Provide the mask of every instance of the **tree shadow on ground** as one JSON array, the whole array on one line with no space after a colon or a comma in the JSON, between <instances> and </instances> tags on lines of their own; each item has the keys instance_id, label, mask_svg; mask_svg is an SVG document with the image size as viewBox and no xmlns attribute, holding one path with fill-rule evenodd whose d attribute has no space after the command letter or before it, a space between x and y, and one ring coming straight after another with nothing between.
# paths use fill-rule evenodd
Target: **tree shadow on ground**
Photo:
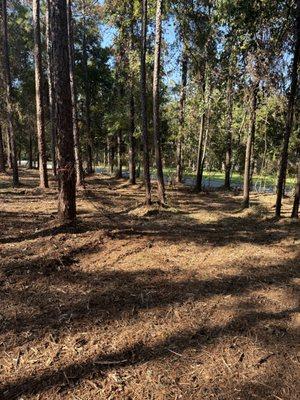
<instances>
[{"instance_id":1,"label":"tree shadow on ground","mask_svg":"<svg viewBox=\"0 0 300 400\"><path fill-rule=\"evenodd\" d=\"M216 296L234 296L238 299L262 287L279 288L283 285L291 291L298 290L294 280L300 277L298 265L299 258L290 261L283 264L271 265L262 269L248 268L242 265L240 274L217 277L202 280L198 278L183 279L176 271L168 273L158 268L154 269L133 271L123 271L111 270L96 272L85 272L71 267L76 261L75 254L71 252L61 263L61 259L46 262L42 260L25 268L17 268L13 265L7 265L2 269L3 276L2 285L12 276L14 287L7 285L2 289L1 299L7 304L18 304L19 309L30 304L30 313L24 313L6 318L2 316L0 333L10 335L13 339L13 345L24 345L24 339L20 333L27 331L31 332L30 339L42 339L47 333L54 331L58 334L62 334L66 328L74 332L79 332L84 325L96 323L99 319L103 323L115 321L129 314L132 319L138 318L141 312L146 313L157 308L165 309L172 305L179 306L189 301L205 301ZM59 287L65 290L57 292ZM50 289L44 288L51 284Z\"/></svg>"},{"instance_id":2,"label":"tree shadow on ground","mask_svg":"<svg viewBox=\"0 0 300 400\"><path fill-rule=\"evenodd\" d=\"M250 329L258 326L261 322L270 321L279 321L288 318L292 313L299 312L299 308L295 309L290 309L277 313L252 312L233 318L227 325L210 328L201 325L195 330L191 330L181 331L174 334L167 339L153 346L146 346L140 342L129 348L109 354L96 356L91 359L87 359L79 363L72 363L57 370L48 370L37 376L30 376L21 380L2 385L0 388L3 398L16 399L21 395L33 395L40 394L50 387L63 384L70 388L75 386L83 379L89 377L102 376L108 369L117 369L135 366L159 359L164 359L172 357L172 352L178 354L191 347L196 348L200 353L202 346L208 342L213 343L225 337L235 337L239 334L243 334ZM276 340L283 344L288 341L290 346L296 346L296 334L286 332L284 340L276 337ZM263 330L259 336L260 342L270 347L268 335Z\"/></svg>"}]
</instances>

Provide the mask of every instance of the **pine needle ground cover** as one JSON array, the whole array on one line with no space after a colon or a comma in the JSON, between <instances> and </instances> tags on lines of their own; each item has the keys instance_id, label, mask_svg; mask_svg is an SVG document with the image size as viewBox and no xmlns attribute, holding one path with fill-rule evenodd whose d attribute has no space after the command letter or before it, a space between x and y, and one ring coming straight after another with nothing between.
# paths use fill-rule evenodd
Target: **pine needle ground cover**
<instances>
[{"instance_id":1,"label":"pine needle ground cover","mask_svg":"<svg viewBox=\"0 0 300 400\"><path fill-rule=\"evenodd\" d=\"M8 179L0 191L0 263L1 310L0 316L0 399L129 399L135 400L194 399L242 400L257 399L295 400L299 398L299 340L300 224L285 217L279 221L272 219L275 197L252 195L252 208L248 211L240 211L241 196L222 192L193 194L183 187L167 191L170 208L145 210L141 206L144 197L141 185L130 187L126 182L96 175L88 180L86 189L78 192L78 220L76 228L64 230L55 221L57 198L54 182L50 182L51 188L45 191L34 188L38 182L38 173L21 170L22 188L10 189ZM284 213L290 209L289 199L285 199Z\"/></svg>"}]
</instances>

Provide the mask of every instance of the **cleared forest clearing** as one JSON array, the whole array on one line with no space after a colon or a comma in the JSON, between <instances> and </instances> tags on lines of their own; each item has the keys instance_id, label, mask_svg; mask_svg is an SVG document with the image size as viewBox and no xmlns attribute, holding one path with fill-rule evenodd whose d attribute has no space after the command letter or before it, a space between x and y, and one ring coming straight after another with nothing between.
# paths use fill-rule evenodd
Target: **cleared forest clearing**
<instances>
[{"instance_id":1,"label":"cleared forest clearing","mask_svg":"<svg viewBox=\"0 0 300 400\"><path fill-rule=\"evenodd\" d=\"M7 179L7 187L0 190L1 305L0 316L0 397L10 399L220 399L299 399L299 338L300 320L299 297L300 273L300 224L286 217L279 221L273 219L275 196L252 196L253 208L240 212L241 197L225 192L194 194L182 188L167 191L169 208L144 213L143 207L137 207L144 201L144 190L138 185L129 187L126 182L96 175L88 179L86 189L78 192L78 224L74 230L61 230L55 220L57 201L57 189L37 190L38 172L21 170L22 188L10 189L8 177L1 175L1 180ZM283 211L288 217L291 206L287 198Z\"/></svg>"}]
</instances>

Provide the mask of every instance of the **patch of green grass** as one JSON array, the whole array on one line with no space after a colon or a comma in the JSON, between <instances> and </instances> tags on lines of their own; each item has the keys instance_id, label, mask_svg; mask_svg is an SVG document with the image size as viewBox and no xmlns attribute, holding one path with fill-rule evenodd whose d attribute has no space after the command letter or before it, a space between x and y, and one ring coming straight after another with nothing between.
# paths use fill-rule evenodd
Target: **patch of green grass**
<instances>
[{"instance_id":1,"label":"patch of green grass","mask_svg":"<svg viewBox=\"0 0 300 400\"><path fill-rule=\"evenodd\" d=\"M258 184L264 186L276 186L277 182L277 175L253 175L253 183ZM204 177L206 181L212 180L215 181L220 182L220 186L224 181L225 177L225 173L220 171L204 171ZM238 173L234 172L231 177L231 183L234 185L241 185L243 182L243 175ZM164 175L169 176L176 173L175 168L166 167L164 170ZM295 186L295 177L287 177L287 186ZM191 171L186 171L184 174L185 177L193 178L197 177L195 173Z\"/></svg>"}]
</instances>

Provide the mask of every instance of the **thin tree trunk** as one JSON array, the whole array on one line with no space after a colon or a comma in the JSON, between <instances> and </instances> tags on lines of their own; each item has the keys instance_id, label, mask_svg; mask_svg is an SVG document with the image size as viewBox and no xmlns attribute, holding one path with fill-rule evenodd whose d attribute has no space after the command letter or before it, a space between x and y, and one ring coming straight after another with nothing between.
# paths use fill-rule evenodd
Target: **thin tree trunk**
<instances>
[{"instance_id":1,"label":"thin tree trunk","mask_svg":"<svg viewBox=\"0 0 300 400\"><path fill-rule=\"evenodd\" d=\"M118 178L122 178L122 133L119 129L117 136L117 170L116 177Z\"/></svg>"},{"instance_id":2,"label":"thin tree trunk","mask_svg":"<svg viewBox=\"0 0 300 400\"><path fill-rule=\"evenodd\" d=\"M141 108L142 130L143 154L143 162L144 180L146 194L145 199L146 206L151 204L151 184L150 177L149 154L148 132L147 109L147 100L146 77L146 53L147 47L146 43L147 37L147 26L148 22L147 11L147 0L142 0L142 19L141 52L141 62L140 67L141 83Z\"/></svg>"},{"instance_id":3,"label":"thin tree trunk","mask_svg":"<svg viewBox=\"0 0 300 400\"><path fill-rule=\"evenodd\" d=\"M6 127L5 134L6 140L6 144L7 160L8 168L11 169L12 169L12 160L11 149L11 145L9 131L8 127Z\"/></svg>"},{"instance_id":4,"label":"thin tree trunk","mask_svg":"<svg viewBox=\"0 0 300 400\"><path fill-rule=\"evenodd\" d=\"M5 172L5 162L4 151L3 140L2 131L2 127L0 124L0 172Z\"/></svg>"},{"instance_id":5,"label":"thin tree trunk","mask_svg":"<svg viewBox=\"0 0 300 400\"><path fill-rule=\"evenodd\" d=\"M293 218L298 218L299 212L300 193L300 161L298 161L297 166L297 179L296 183L294 200L292 213L291 216Z\"/></svg>"},{"instance_id":6,"label":"thin tree trunk","mask_svg":"<svg viewBox=\"0 0 300 400\"><path fill-rule=\"evenodd\" d=\"M136 140L134 136L135 130L135 104L134 99L133 90L131 90L130 99L130 126L129 147L129 182L132 184L136 184Z\"/></svg>"},{"instance_id":7,"label":"thin tree trunk","mask_svg":"<svg viewBox=\"0 0 300 400\"><path fill-rule=\"evenodd\" d=\"M48 85L49 107L49 112L51 131L51 149L52 171L54 176L58 175L57 174L56 161L56 132L55 109L55 93L53 83L53 75L51 59L52 57L52 44L50 24L50 0L47 0L46 19L46 37L47 59L47 73Z\"/></svg>"},{"instance_id":8,"label":"thin tree trunk","mask_svg":"<svg viewBox=\"0 0 300 400\"><path fill-rule=\"evenodd\" d=\"M8 40L7 17L7 0L2 0L2 24L3 33L2 31L3 43L3 58L5 91L6 110L9 147L8 145L10 151L8 157L11 161L11 164L13 172L13 186L16 187L19 185L19 177L17 161L15 136L13 124L12 96L11 76L10 67Z\"/></svg>"},{"instance_id":9,"label":"thin tree trunk","mask_svg":"<svg viewBox=\"0 0 300 400\"><path fill-rule=\"evenodd\" d=\"M135 108L134 89L133 74L131 71L131 81L130 104L130 121L129 144L129 181L132 185L136 183L136 140L134 135L135 133ZM132 20L130 30L130 45L131 51L134 51L134 26ZM133 11L131 8L131 14ZM132 14L130 18L133 18Z\"/></svg>"},{"instance_id":10,"label":"thin tree trunk","mask_svg":"<svg viewBox=\"0 0 300 400\"><path fill-rule=\"evenodd\" d=\"M283 146L281 154L281 159L277 187L276 211L275 213L278 218L281 214L282 201L284 190L284 183L286 179L288 160L288 151L290 138L293 127L293 123L295 102L298 84L298 67L300 55L300 0L297 0L297 12L296 21L295 42L293 63L291 77L291 86L289 96L285 130L283 142Z\"/></svg>"},{"instance_id":11,"label":"thin tree trunk","mask_svg":"<svg viewBox=\"0 0 300 400\"><path fill-rule=\"evenodd\" d=\"M207 151L209 137L210 131L210 124L211 104L211 100L209 97L209 101L207 113L205 135L204 139L202 155L201 164L200 174L201 188L202 189L203 176L205 163Z\"/></svg>"},{"instance_id":12,"label":"thin tree trunk","mask_svg":"<svg viewBox=\"0 0 300 400\"><path fill-rule=\"evenodd\" d=\"M179 136L177 141L176 158L176 179L178 183L182 182L183 171L182 148L183 135L184 121L184 112L186 96L187 74L187 70L188 66L186 52L184 47L182 57L181 85L181 91L179 109Z\"/></svg>"},{"instance_id":13,"label":"thin tree trunk","mask_svg":"<svg viewBox=\"0 0 300 400\"><path fill-rule=\"evenodd\" d=\"M153 132L155 155L157 175L158 194L159 202L162 204L166 204L165 189L163 172L161 144L160 121L160 85L161 63L161 52L162 30L162 0L157 0L156 5L156 17L155 40L154 60L153 83Z\"/></svg>"},{"instance_id":14,"label":"thin tree trunk","mask_svg":"<svg viewBox=\"0 0 300 400\"><path fill-rule=\"evenodd\" d=\"M247 140L245 159L244 179L243 198L243 208L249 208L250 202L250 183L251 173L250 175L251 166L252 150L254 142L256 123L257 98L258 90L258 84L253 84L251 91L251 96L250 119L249 132Z\"/></svg>"},{"instance_id":15,"label":"thin tree trunk","mask_svg":"<svg viewBox=\"0 0 300 400\"><path fill-rule=\"evenodd\" d=\"M199 78L202 82L201 81L202 89L202 94L204 105L204 110L201 116L200 121L200 125L198 141L197 159L196 170L196 181L194 189L196 192L200 192L202 189L202 176L201 169L203 153L203 143L205 131L206 119L206 67L206 63L203 68L202 77L200 71L199 74Z\"/></svg>"},{"instance_id":16,"label":"thin tree trunk","mask_svg":"<svg viewBox=\"0 0 300 400\"><path fill-rule=\"evenodd\" d=\"M74 75L74 55L73 28L72 5L72 0L67 0L68 18L68 43L69 55L70 77L70 85L72 101L72 118L73 126L74 148L75 159L76 175L76 181L77 187L83 186L83 172L81 155L80 150L79 132L78 125L77 100L77 96Z\"/></svg>"},{"instance_id":17,"label":"thin tree trunk","mask_svg":"<svg viewBox=\"0 0 300 400\"><path fill-rule=\"evenodd\" d=\"M231 65L229 69L229 74L227 84L227 127L226 145L225 164L225 175L224 190L230 190L231 184L230 180L231 176L232 160L232 129L233 107L233 89L232 74L232 70Z\"/></svg>"},{"instance_id":18,"label":"thin tree trunk","mask_svg":"<svg viewBox=\"0 0 300 400\"><path fill-rule=\"evenodd\" d=\"M202 189L202 175L201 170L203 154L203 144L205 128L205 112L203 112L200 122L200 127L198 143L197 161L196 172L196 182L194 190L199 193Z\"/></svg>"},{"instance_id":19,"label":"thin tree trunk","mask_svg":"<svg viewBox=\"0 0 300 400\"><path fill-rule=\"evenodd\" d=\"M40 188L48 188L47 161L46 149L45 134L45 121L43 101L43 93L42 70L41 40L40 23L40 0L33 0L33 15L34 37L34 49L35 71L35 76L36 120L37 136L39 156L39 160Z\"/></svg>"},{"instance_id":20,"label":"thin tree trunk","mask_svg":"<svg viewBox=\"0 0 300 400\"><path fill-rule=\"evenodd\" d=\"M76 215L76 196L74 146L72 115L72 98L71 98L68 49L67 8L65 0L50 0L51 17L50 22L53 44L52 42L53 54L53 81L55 86L56 116L56 123L58 159L58 174L59 188L58 217L61 222L71 222L75 221Z\"/></svg>"},{"instance_id":21,"label":"thin tree trunk","mask_svg":"<svg viewBox=\"0 0 300 400\"><path fill-rule=\"evenodd\" d=\"M93 171L93 141L91 133L90 107L90 89L88 73L88 58L87 49L86 36L86 32L84 32L83 37L83 68L84 76L85 98L85 117L87 137L87 173L92 175Z\"/></svg>"},{"instance_id":22,"label":"thin tree trunk","mask_svg":"<svg viewBox=\"0 0 300 400\"><path fill-rule=\"evenodd\" d=\"M28 167L29 169L33 169L33 148L32 137L32 133L30 129L29 134L29 138L28 155Z\"/></svg>"},{"instance_id":23,"label":"thin tree trunk","mask_svg":"<svg viewBox=\"0 0 300 400\"><path fill-rule=\"evenodd\" d=\"M115 149L114 144L111 143L110 146L110 174L113 175L114 173L114 167L115 153Z\"/></svg>"}]
</instances>

